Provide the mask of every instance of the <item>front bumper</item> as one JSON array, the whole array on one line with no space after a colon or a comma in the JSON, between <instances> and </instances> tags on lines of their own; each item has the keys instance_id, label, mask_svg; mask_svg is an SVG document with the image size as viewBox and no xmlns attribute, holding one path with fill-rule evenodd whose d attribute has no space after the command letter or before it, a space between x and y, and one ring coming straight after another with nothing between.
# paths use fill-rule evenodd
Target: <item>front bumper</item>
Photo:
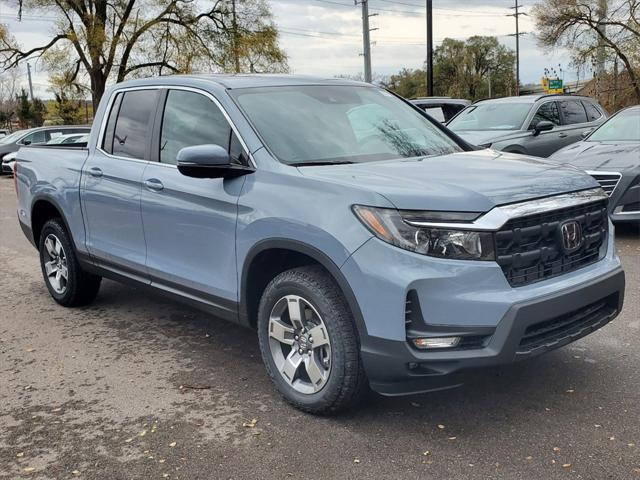
<instances>
[{"instance_id":1,"label":"front bumper","mask_svg":"<svg viewBox=\"0 0 640 480\"><path fill-rule=\"evenodd\" d=\"M461 385L468 370L506 364L537 355L577 340L611 321L621 311L624 294L624 275L610 234L607 255L600 261L570 273L523 287L513 288L508 284L500 267L493 262L446 261L405 252L372 238L345 263L342 270L353 289L362 313L366 332L361 329L361 355L372 389L384 395L400 395L445 389ZM467 348L427 351L414 349L406 339L412 333L405 325L405 305L412 294L419 303L424 324L419 330L434 336L460 336L480 339L480 343ZM539 335L546 329L553 331L553 336Z\"/></svg>"}]
</instances>

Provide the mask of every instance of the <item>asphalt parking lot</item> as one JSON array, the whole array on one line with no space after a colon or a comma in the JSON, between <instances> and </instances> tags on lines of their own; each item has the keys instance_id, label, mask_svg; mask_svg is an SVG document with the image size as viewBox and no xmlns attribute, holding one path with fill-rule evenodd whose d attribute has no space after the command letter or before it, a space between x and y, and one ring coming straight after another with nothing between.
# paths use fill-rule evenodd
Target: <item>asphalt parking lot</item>
<instances>
[{"instance_id":1,"label":"asphalt parking lot","mask_svg":"<svg viewBox=\"0 0 640 480\"><path fill-rule=\"evenodd\" d=\"M200 312L112 282L105 282L95 305L70 311L56 305L48 294L41 277L36 253L21 233L15 215L16 200L11 178L0 178L0 478L95 479L361 478L514 479L640 479L640 237L636 228L618 228L617 247L627 272L627 293L624 314L597 333L545 356L506 368L477 372L462 389L404 398L371 397L362 407L336 418L318 418L300 413L281 401L263 370L255 333L211 318Z\"/></svg>"}]
</instances>

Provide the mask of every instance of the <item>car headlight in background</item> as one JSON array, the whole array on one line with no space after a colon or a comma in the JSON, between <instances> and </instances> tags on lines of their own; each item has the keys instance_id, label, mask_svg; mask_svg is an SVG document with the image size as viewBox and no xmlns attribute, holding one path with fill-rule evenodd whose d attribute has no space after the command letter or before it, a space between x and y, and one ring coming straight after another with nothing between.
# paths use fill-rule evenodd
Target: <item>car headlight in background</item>
<instances>
[{"instance_id":1,"label":"car headlight in background","mask_svg":"<svg viewBox=\"0 0 640 480\"><path fill-rule=\"evenodd\" d=\"M477 146L483 149L487 149L491 148L492 144L493 143L484 143Z\"/></svg>"},{"instance_id":2,"label":"car headlight in background","mask_svg":"<svg viewBox=\"0 0 640 480\"><path fill-rule=\"evenodd\" d=\"M429 256L441 258L468 260L495 260L494 236L492 232L482 232L412 225L408 222L444 222L448 223L463 222L469 222L474 220L481 214L470 212L404 212L392 209L355 205L352 209L365 226L375 235L382 240L403 249Z\"/></svg>"}]
</instances>

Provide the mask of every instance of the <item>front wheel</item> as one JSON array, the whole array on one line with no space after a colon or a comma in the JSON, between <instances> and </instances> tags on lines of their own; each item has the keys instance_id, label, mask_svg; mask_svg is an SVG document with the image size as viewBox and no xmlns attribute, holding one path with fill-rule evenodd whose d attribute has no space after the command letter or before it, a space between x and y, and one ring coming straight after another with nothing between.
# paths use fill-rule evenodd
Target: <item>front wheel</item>
<instances>
[{"instance_id":1,"label":"front wheel","mask_svg":"<svg viewBox=\"0 0 640 480\"><path fill-rule=\"evenodd\" d=\"M101 281L101 277L83 271L78 261L69 235L64 225L60 219L55 218L46 222L42 229L39 241L40 262L45 283L51 295L57 303L63 306L70 307L85 305L92 302L98 294Z\"/></svg>"},{"instance_id":2,"label":"front wheel","mask_svg":"<svg viewBox=\"0 0 640 480\"><path fill-rule=\"evenodd\" d=\"M349 407L358 401L366 389L366 379L360 358L357 332L352 315L341 291L326 271L319 267L302 267L287 271L279 275L266 287L261 300L258 315L258 331L262 357L268 373L278 389L288 402L306 412L320 414L334 413Z\"/></svg>"}]
</instances>

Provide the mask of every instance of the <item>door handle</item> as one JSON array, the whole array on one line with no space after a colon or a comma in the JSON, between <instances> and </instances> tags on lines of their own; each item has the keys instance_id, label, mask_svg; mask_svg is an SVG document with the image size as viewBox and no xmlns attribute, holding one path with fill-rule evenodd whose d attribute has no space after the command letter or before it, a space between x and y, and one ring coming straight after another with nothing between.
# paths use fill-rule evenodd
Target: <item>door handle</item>
<instances>
[{"instance_id":1,"label":"door handle","mask_svg":"<svg viewBox=\"0 0 640 480\"><path fill-rule=\"evenodd\" d=\"M153 178L144 181L144 185L149 189L155 191L159 191L163 190L164 186L160 180Z\"/></svg>"},{"instance_id":2,"label":"door handle","mask_svg":"<svg viewBox=\"0 0 640 480\"><path fill-rule=\"evenodd\" d=\"M103 176L103 171L99 168L97 167L93 167L89 169L89 174L94 177L98 178Z\"/></svg>"},{"instance_id":3,"label":"door handle","mask_svg":"<svg viewBox=\"0 0 640 480\"><path fill-rule=\"evenodd\" d=\"M565 138L569 135L565 133L561 133L557 136L559 136L559 138Z\"/></svg>"}]
</instances>

